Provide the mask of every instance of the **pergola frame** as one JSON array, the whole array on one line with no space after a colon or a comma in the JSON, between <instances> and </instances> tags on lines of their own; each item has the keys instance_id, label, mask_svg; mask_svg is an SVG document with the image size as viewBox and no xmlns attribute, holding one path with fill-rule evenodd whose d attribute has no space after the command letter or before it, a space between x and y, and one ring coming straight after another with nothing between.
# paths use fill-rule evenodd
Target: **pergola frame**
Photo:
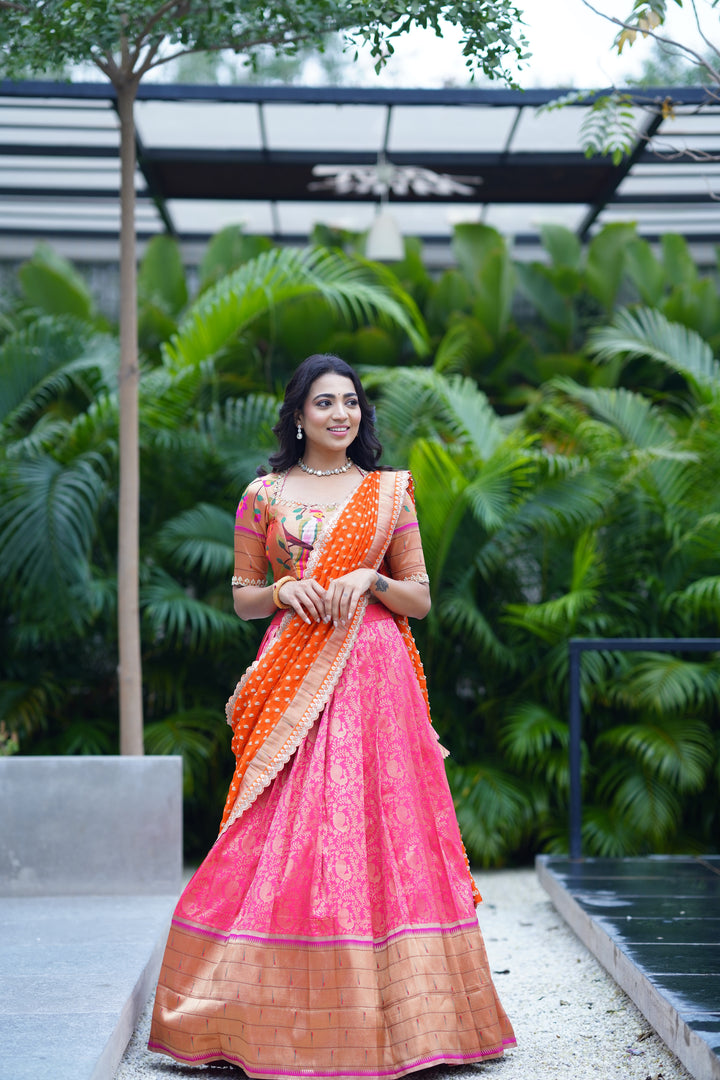
<instances>
[{"instance_id":1,"label":"pergola frame","mask_svg":"<svg viewBox=\"0 0 720 1080\"><path fill-rule=\"evenodd\" d=\"M669 87L627 91L637 104L637 137L631 154L616 166L609 157L585 157L578 132L594 98L551 112L538 110L561 95L560 90L456 89L434 90L327 87L204 86L143 83L139 89L136 113L138 136L138 238L142 241L165 230L187 244L204 241L224 223L244 220L247 229L287 243L306 243L313 221L361 230L369 226L378 199L363 195L314 189L316 167L373 167L382 154L394 165L448 174L459 181L481 179L472 194L428 195L388 193L403 232L419 236L428 247L447 252L454 221L483 220L512 236L518 257L531 258L540 250L539 225L543 220L565 223L584 240L609 221L635 220L640 234L654 243L666 232L680 232L696 247L720 244L720 105L706 89ZM34 239L85 241L88 245L117 240L117 181L118 141L113 90L109 83L4 82L0 83L0 229L4 258Z\"/></svg>"}]
</instances>

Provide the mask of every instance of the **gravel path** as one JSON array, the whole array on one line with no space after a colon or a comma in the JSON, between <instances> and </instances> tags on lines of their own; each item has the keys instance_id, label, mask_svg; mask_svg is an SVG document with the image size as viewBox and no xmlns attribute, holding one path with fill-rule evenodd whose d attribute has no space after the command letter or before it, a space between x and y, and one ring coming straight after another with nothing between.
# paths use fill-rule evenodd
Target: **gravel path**
<instances>
[{"instance_id":1,"label":"gravel path","mask_svg":"<svg viewBox=\"0 0 720 1080\"><path fill-rule=\"evenodd\" d=\"M500 1059L469 1067L441 1067L415 1074L429 1080L607 1080L692 1080L689 1074L653 1030L638 1010L564 923L538 883L533 870L479 872L475 874L485 901L478 910L496 987L514 1026L519 1046ZM152 1005L148 1003L114 1080L168 1080L206 1076L211 1080L237 1080L244 1075L240 1070L224 1065L190 1068L146 1051Z\"/></svg>"}]
</instances>

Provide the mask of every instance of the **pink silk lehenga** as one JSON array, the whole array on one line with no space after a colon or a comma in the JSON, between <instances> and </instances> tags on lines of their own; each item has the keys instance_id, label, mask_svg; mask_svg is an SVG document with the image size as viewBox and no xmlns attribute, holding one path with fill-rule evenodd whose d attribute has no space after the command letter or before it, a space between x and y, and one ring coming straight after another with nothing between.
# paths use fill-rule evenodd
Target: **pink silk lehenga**
<instances>
[{"instance_id":1,"label":"pink silk lehenga","mask_svg":"<svg viewBox=\"0 0 720 1080\"><path fill-rule=\"evenodd\" d=\"M157 990L149 1048L194 1066L224 1059L241 1067L250 1077L395 1077L443 1063L459 1065L496 1057L516 1041L493 985L475 911L474 892L437 741L405 626L380 603L369 603L353 619L352 641L333 668L333 686L317 718L313 720L272 768L233 787L220 836L186 888L175 910ZM271 475L250 484L239 506L236 527L236 577L248 584L265 584L268 562L274 576L319 574L318 551L347 518L349 507L300 506L283 498L283 476ZM395 508L388 523L381 514L376 528L388 530L374 564L391 577L427 581L408 474L367 474L390 486ZM277 615L264 638L258 658L271 654L290 619ZM254 788L248 806L242 792Z\"/></svg>"}]
</instances>

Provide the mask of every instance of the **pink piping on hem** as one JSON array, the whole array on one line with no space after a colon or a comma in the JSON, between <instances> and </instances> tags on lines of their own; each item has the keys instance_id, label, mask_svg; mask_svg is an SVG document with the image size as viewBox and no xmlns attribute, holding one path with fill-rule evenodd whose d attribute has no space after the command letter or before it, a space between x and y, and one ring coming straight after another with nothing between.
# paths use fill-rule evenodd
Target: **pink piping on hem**
<instances>
[{"instance_id":1,"label":"pink piping on hem","mask_svg":"<svg viewBox=\"0 0 720 1080\"><path fill-rule=\"evenodd\" d=\"M343 937L332 937L317 939L266 936L251 933L237 934L198 927L179 918L172 918L172 925L197 935L219 941L244 941L254 944L308 948L320 948L338 945L381 948L391 941L407 936L418 936L434 934L452 935L470 929L477 929L477 922L460 923L451 927L436 926L428 927L415 927L394 931L380 939L370 939Z\"/></svg>"},{"instance_id":2,"label":"pink piping on hem","mask_svg":"<svg viewBox=\"0 0 720 1080\"><path fill-rule=\"evenodd\" d=\"M344 1071L340 1070L315 1070L301 1068L273 1069L262 1069L263 1076L309 1076L350 1078L357 1077L399 1077L405 1073L440 1064L469 1064L491 1057L497 1057L506 1049L517 1045L515 1040L503 1039L500 1046L477 1053L466 1055L449 1053L419 1058L398 1068L392 1068ZM165 1053L179 1061L200 1064L207 1064L220 1057L239 1066L252 1078L253 1074L242 1058L224 1051L211 1052L200 1055L186 1056L174 1053L157 1042L148 1042L148 1049Z\"/></svg>"}]
</instances>

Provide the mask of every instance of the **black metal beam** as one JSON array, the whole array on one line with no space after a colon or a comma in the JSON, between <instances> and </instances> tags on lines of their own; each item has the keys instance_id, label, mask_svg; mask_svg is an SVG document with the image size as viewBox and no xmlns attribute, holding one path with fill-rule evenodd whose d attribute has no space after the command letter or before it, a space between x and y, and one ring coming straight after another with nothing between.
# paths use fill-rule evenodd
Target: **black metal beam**
<instances>
[{"instance_id":1,"label":"black metal beam","mask_svg":"<svg viewBox=\"0 0 720 1080\"><path fill-rule=\"evenodd\" d=\"M362 104L486 106L505 107L509 106L536 107L547 104L566 92L560 88L516 90L480 87L473 89L444 88L440 89L420 89L349 87L327 87L235 85L167 84L142 82L138 88L137 100L178 101L267 102L317 104ZM110 82L83 82L73 83L35 80L17 81L0 79L0 97L19 98L46 98L74 100L112 100L115 95ZM627 95L640 104L660 103L670 97L675 106L717 106L717 100L706 87L676 87L653 87L650 95L646 89L636 87L622 88L617 92ZM617 88L609 88L598 91L569 107L584 107Z\"/></svg>"}]
</instances>

